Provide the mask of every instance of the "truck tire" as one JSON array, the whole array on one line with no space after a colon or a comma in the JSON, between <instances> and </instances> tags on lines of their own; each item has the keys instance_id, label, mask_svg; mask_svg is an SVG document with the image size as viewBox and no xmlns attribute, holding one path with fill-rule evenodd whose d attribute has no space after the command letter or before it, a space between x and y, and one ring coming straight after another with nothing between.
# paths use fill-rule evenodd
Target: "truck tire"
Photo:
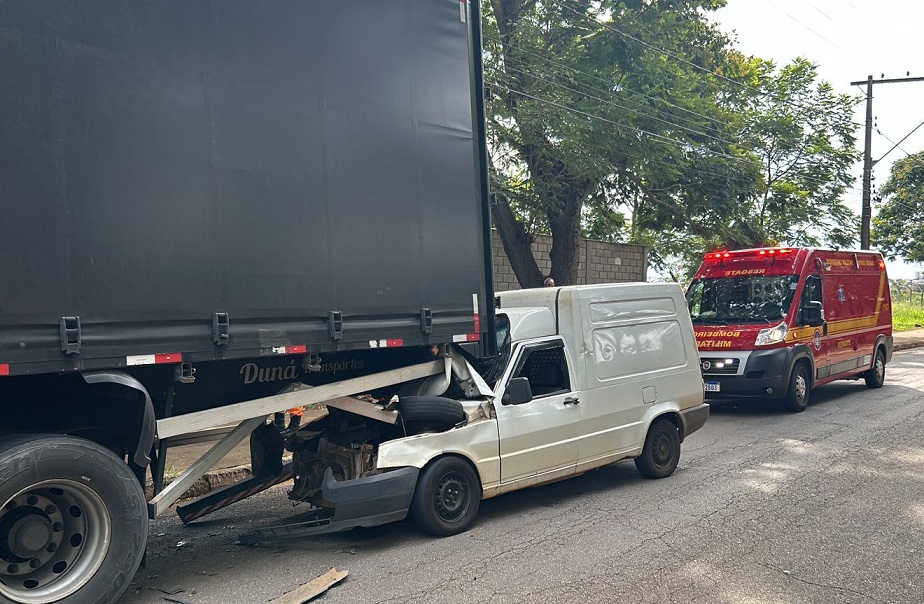
<instances>
[{"instance_id":1,"label":"truck tire","mask_svg":"<svg viewBox=\"0 0 924 604\"><path fill-rule=\"evenodd\" d=\"M788 389L783 404L785 410L795 413L802 412L807 408L809 401L811 387L805 363L800 362L795 365L792 373Z\"/></svg>"},{"instance_id":2,"label":"truck tire","mask_svg":"<svg viewBox=\"0 0 924 604\"><path fill-rule=\"evenodd\" d=\"M443 397L425 396L410 396L401 398L398 404L399 411L405 423L418 423L433 426L442 426L447 429L466 420L467 416L461 403L455 400Z\"/></svg>"},{"instance_id":3,"label":"truck tire","mask_svg":"<svg viewBox=\"0 0 924 604\"><path fill-rule=\"evenodd\" d=\"M447 456L439 458L428 466L420 476L413 497L410 510L413 520L423 531L436 536L447 536L463 532L471 526L479 510L482 491L479 477L471 465L458 457Z\"/></svg>"},{"instance_id":4,"label":"truck tire","mask_svg":"<svg viewBox=\"0 0 924 604\"><path fill-rule=\"evenodd\" d=\"M864 379L867 386L872 389L879 388L883 386L885 378L885 369L886 367L885 356L881 348L877 348L872 368L863 374Z\"/></svg>"},{"instance_id":5,"label":"truck tire","mask_svg":"<svg viewBox=\"0 0 924 604\"><path fill-rule=\"evenodd\" d=\"M143 490L127 464L102 446L87 440L68 436L31 434L0 438L0 601L18 604L50 603L85 604L111 604L117 601L129 585L143 557L148 533L148 520Z\"/></svg>"},{"instance_id":6,"label":"truck tire","mask_svg":"<svg viewBox=\"0 0 924 604\"><path fill-rule=\"evenodd\" d=\"M652 423L647 435L641 455L634 460L638 471L645 477L655 479L665 478L673 473L679 463L681 444L680 437L676 426L668 418L661 418Z\"/></svg>"}]
</instances>

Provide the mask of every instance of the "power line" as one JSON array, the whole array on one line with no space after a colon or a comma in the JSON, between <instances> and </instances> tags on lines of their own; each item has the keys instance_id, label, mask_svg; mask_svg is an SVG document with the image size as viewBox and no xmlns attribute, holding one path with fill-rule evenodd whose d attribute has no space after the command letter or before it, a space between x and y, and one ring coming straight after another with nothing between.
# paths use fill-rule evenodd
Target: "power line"
<instances>
[{"instance_id":1,"label":"power line","mask_svg":"<svg viewBox=\"0 0 924 604\"><path fill-rule=\"evenodd\" d=\"M730 155L722 152L706 149L688 142L679 140L617 122L608 118L593 114L546 99L543 99L509 87L498 82L497 85L511 93L522 96L543 104L550 105L569 112L610 124L620 129L633 131L638 134L644 135L654 141L675 146L681 149L689 149L698 148L711 155L728 159L738 162L751 163L750 160Z\"/></svg>"},{"instance_id":2,"label":"power line","mask_svg":"<svg viewBox=\"0 0 924 604\"><path fill-rule=\"evenodd\" d=\"M839 50L843 50L839 46L816 31L808 26L788 12L772 2L771 0L763 0L768 4L819 38ZM815 7L819 12L824 15L824 13Z\"/></svg>"},{"instance_id":3,"label":"power line","mask_svg":"<svg viewBox=\"0 0 924 604\"><path fill-rule=\"evenodd\" d=\"M893 147L879 158L878 160L873 160L872 164L873 166L877 163L883 159L896 148L902 149L898 146L906 140L916 131L924 125L924 121L922 121L899 141L898 143L893 143ZM877 127L876 131L890 142L893 142L882 134ZM911 155L903 149L901 150L907 154L905 155Z\"/></svg>"},{"instance_id":4,"label":"power line","mask_svg":"<svg viewBox=\"0 0 924 604\"><path fill-rule=\"evenodd\" d=\"M873 130L888 142L893 144L893 149L896 148L903 152L907 155L911 154L899 146L899 143L896 143L886 135L877 127Z\"/></svg>"},{"instance_id":5,"label":"power line","mask_svg":"<svg viewBox=\"0 0 924 604\"><path fill-rule=\"evenodd\" d=\"M696 64L673 53L638 38L602 21L596 21L598 25L623 37L647 48L700 71L759 95L791 106L796 108L812 110L813 108L803 105L789 99L777 98L772 94L736 80ZM553 4L578 16L587 23L587 15L561 3L557 0L548 0Z\"/></svg>"},{"instance_id":6,"label":"power line","mask_svg":"<svg viewBox=\"0 0 924 604\"><path fill-rule=\"evenodd\" d=\"M695 145L653 133L597 115L519 91L499 82L493 82L493 84L511 93L516 94L543 104L556 107L564 111L573 113L608 123L622 129L655 137L653 141L669 145L682 150L698 147ZM754 161L746 158L733 156L720 152L699 147L700 150L708 154L732 160L739 163L753 165ZM827 185L832 183L815 178L804 177L805 181L820 185ZM845 192L851 190L859 191L860 187L844 185ZM708 173L715 176L723 176L715 173Z\"/></svg>"},{"instance_id":7,"label":"power line","mask_svg":"<svg viewBox=\"0 0 924 604\"><path fill-rule=\"evenodd\" d=\"M621 88L648 99L710 121L723 127L725 124L716 118L702 114L672 103L664 99L652 96L645 93L620 84ZM547 57L519 48L516 51L564 68L574 72L599 81L608 85L614 85L614 83L603 78L578 69L572 66L557 62Z\"/></svg>"},{"instance_id":8,"label":"power line","mask_svg":"<svg viewBox=\"0 0 924 604\"><path fill-rule=\"evenodd\" d=\"M736 145L735 141L714 136L702 131L687 127L661 118L646 114L642 111L614 101L591 95L586 92L579 90L570 87L524 71L510 65L506 68L518 73L537 80L544 82L548 84L601 102L612 107L623 109L636 115L646 115L650 119L704 138L706 138L732 146ZM587 87L596 92L604 92L589 86Z\"/></svg>"}]
</instances>

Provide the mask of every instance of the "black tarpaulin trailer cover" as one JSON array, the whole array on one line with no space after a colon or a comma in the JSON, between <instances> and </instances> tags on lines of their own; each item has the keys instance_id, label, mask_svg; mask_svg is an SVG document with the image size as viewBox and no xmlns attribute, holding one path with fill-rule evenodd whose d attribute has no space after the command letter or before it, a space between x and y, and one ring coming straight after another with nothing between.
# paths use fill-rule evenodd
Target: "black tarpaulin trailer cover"
<instances>
[{"instance_id":1,"label":"black tarpaulin trailer cover","mask_svg":"<svg viewBox=\"0 0 924 604\"><path fill-rule=\"evenodd\" d=\"M253 2L10 0L0 2L0 360L13 374L120 366L130 354L181 353L185 361L243 357L286 346L304 346L310 351L446 342L476 331L476 309L484 330L492 305L485 205L483 141L474 122L480 41L472 38L470 6L458 0L300 0ZM62 353L63 318L80 317L70 322L71 354ZM342 313L342 337L335 340L330 312ZM432 325L428 334L423 310L430 309Z\"/></svg>"}]
</instances>

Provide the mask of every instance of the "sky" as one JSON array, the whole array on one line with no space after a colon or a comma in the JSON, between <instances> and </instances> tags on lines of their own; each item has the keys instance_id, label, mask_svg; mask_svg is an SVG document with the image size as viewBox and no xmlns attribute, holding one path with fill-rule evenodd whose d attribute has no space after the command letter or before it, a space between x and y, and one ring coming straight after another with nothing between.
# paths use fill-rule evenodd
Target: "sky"
<instances>
[{"instance_id":1,"label":"sky","mask_svg":"<svg viewBox=\"0 0 924 604\"><path fill-rule=\"evenodd\" d=\"M736 34L736 48L746 54L772 60L780 66L801 55L817 64L820 78L830 82L836 92L865 97L866 87L851 86L850 82L865 80L871 74L875 79L886 78L924 77L924 3L918 0L727 0L727 6L714 13L714 19L724 31ZM873 168L874 184L885 184L894 160L924 150L924 125L883 158L890 149L924 120L924 82L873 85L873 113L876 118L872 139L872 156L874 160L883 159ZM914 278L916 272L924 273L924 266L895 261L888 264L890 278ZM845 201L860 217L862 164L861 160L856 167L857 182L854 189L849 190ZM865 123L865 100L856 107L855 122ZM862 126L857 133L859 152L863 151L864 133Z\"/></svg>"}]
</instances>

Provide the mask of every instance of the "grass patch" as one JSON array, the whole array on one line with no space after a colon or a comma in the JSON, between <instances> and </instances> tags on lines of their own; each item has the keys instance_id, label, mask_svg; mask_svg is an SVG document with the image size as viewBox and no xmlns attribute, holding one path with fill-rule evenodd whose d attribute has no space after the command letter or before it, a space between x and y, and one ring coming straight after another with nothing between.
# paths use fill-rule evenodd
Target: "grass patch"
<instances>
[{"instance_id":1,"label":"grass patch","mask_svg":"<svg viewBox=\"0 0 924 604\"><path fill-rule=\"evenodd\" d=\"M893 330L900 331L915 329L917 325L924 325L924 306L917 304L910 303L906 301L900 301L893 299L892 310Z\"/></svg>"}]
</instances>

